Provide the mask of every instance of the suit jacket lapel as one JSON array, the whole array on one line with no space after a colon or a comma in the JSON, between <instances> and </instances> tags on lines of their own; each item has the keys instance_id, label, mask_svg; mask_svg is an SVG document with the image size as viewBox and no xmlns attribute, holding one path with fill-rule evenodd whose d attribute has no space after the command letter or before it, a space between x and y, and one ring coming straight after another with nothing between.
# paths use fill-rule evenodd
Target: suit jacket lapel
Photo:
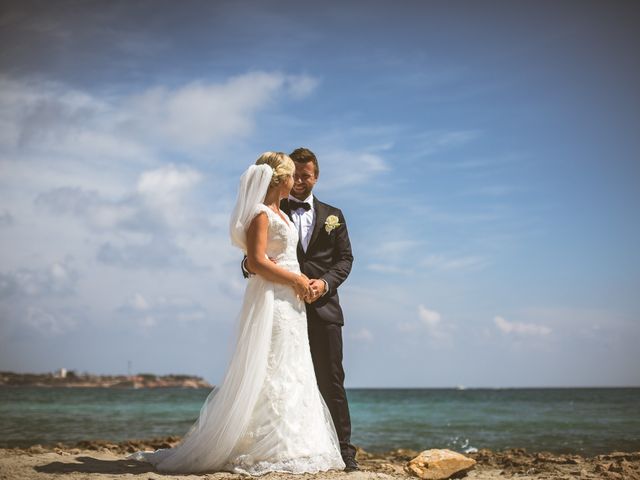
<instances>
[{"instance_id":1,"label":"suit jacket lapel","mask_svg":"<svg viewBox=\"0 0 640 480\"><path fill-rule=\"evenodd\" d=\"M326 217L326 212L324 206L320 204L315 196L313 197L314 209L315 213L312 234L307 247L307 251L308 253L313 244L316 240L323 225Z\"/></svg>"}]
</instances>

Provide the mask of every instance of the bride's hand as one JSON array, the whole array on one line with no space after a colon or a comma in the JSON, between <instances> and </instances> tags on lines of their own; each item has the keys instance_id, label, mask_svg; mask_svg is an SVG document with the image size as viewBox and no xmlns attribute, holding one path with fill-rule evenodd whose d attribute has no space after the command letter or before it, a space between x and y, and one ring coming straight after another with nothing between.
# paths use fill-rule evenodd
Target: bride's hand
<instances>
[{"instance_id":1,"label":"bride's hand","mask_svg":"<svg viewBox=\"0 0 640 480\"><path fill-rule=\"evenodd\" d=\"M301 274L296 277L292 286L294 289L298 298L303 299L308 296L310 292L309 279L303 274Z\"/></svg>"}]
</instances>

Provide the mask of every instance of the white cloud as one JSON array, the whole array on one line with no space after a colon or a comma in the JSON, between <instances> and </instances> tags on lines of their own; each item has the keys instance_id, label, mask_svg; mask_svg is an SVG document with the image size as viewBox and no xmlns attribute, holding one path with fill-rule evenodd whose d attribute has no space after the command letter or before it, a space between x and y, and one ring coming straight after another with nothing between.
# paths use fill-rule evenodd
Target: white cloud
<instances>
[{"instance_id":1,"label":"white cloud","mask_svg":"<svg viewBox=\"0 0 640 480\"><path fill-rule=\"evenodd\" d=\"M426 216L430 221L456 225L479 224L498 221L503 219L510 213L508 210L509 206L505 204L479 208L477 213L473 212L469 209L463 212L458 212L439 208L426 204L414 208L416 214L421 214Z\"/></svg>"},{"instance_id":2,"label":"white cloud","mask_svg":"<svg viewBox=\"0 0 640 480\"><path fill-rule=\"evenodd\" d=\"M140 176L137 185L137 193L146 204L159 216L163 217L169 225L179 226L185 218L191 216L189 211L182 208L183 196L202 180L202 175L193 168L182 166L178 167L173 164L169 164L153 170L143 172Z\"/></svg>"},{"instance_id":3,"label":"white cloud","mask_svg":"<svg viewBox=\"0 0 640 480\"><path fill-rule=\"evenodd\" d=\"M399 322L397 325L398 330L401 332L407 333L416 331L419 326L419 324L415 322Z\"/></svg>"},{"instance_id":4,"label":"white cloud","mask_svg":"<svg viewBox=\"0 0 640 480\"><path fill-rule=\"evenodd\" d=\"M298 99L304 98L311 94L318 86L320 82L319 79L306 75L293 76L291 75L286 77L286 80L289 91L293 98Z\"/></svg>"},{"instance_id":5,"label":"white cloud","mask_svg":"<svg viewBox=\"0 0 640 480\"><path fill-rule=\"evenodd\" d=\"M61 156L67 158L81 156L88 162L93 162L99 159L125 158L139 161L148 157L148 149L144 144L116 131L116 125L123 117L123 105L116 100L107 101L85 92L73 89L58 83L23 79L19 81L0 76L0 146L14 149L21 158L30 157L40 151L49 159ZM16 158L15 152L11 157Z\"/></svg>"},{"instance_id":6,"label":"white cloud","mask_svg":"<svg viewBox=\"0 0 640 480\"><path fill-rule=\"evenodd\" d=\"M54 313L37 306L29 306L24 319L24 323L32 329L43 335L59 335L69 331L77 325L77 321L71 316L59 313Z\"/></svg>"},{"instance_id":7,"label":"white cloud","mask_svg":"<svg viewBox=\"0 0 640 480\"><path fill-rule=\"evenodd\" d=\"M416 136L414 141L416 146L417 154L421 156L430 155L452 148L460 147L467 144L476 139L480 136L480 132L475 130L454 130L450 131L432 131L424 132Z\"/></svg>"},{"instance_id":8,"label":"white cloud","mask_svg":"<svg viewBox=\"0 0 640 480\"><path fill-rule=\"evenodd\" d=\"M491 172L499 168L519 163L526 159L526 155L519 153L508 153L500 155L495 155L490 157L478 158L462 158L457 160L441 161L430 161L428 166L437 167L443 167L448 169L481 171L487 173Z\"/></svg>"},{"instance_id":9,"label":"white cloud","mask_svg":"<svg viewBox=\"0 0 640 480\"><path fill-rule=\"evenodd\" d=\"M150 309L149 305L147 301L140 293L137 293L127 300L125 304L134 310L139 311L145 311Z\"/></svg>"},{"instance_id":10,"label":"white cloud","mask_svg":"<svg viewBox=\"0 0 640 480\"><path fill-rule=\"evenodd\" d=\"M414 333L425 332L430 338L439 342L448 342L451 338L451 332L454 326L443 321L442 316L439 312L428 308L420 303L417 310L418 321L402 321L397 324L398 330L405 333Z\"/></svg>"},{"instance_id":11,"label":"white cloud","mask_svg":"<svg viewBox=\"0 0 640 480\"><path fill-rule=\"evenodd\" d=\"M386 163L380 156L369 153L363 153L357 158L366 171L371 172L381 172L388 171L389 167Z\"/></svg>"},{"instance_id":12,"label":"white cloud","mask_svg":"<svg viewBox=\"0 0 640 480\"><path fill-rule=\"evenodd\" d=\"M373 333L368 329L363 327L351 334L350 333L350 338L360 341L365 342L369 342L373 341L374 337Z\"/></svg>"},{"instance_id":13,"label":"white cloud","mask_svg":"<svg viewBox=\"0 0 640 480\"><path fill-rule=\"evenodd\" d=\"M329 191L341 190L345 188L366 183L378 175L389 170L390 168L386 161L380 156L369 152L358 152L343 150L334 150L321 155L321 174L322 190ZM345 164L349 165L348 169L343 168Z\"/></svg>"},{"instance_id":14,"label":"white cloud","mask_svg":"<svg viewBox=\"0 0 640 480\"><path fill-rule=\"evenodd\" d=\"M143 136L149 136L170 148L178 146L189 149L211 146L230 139L245 136L253 131L256 114L275 100L280 93L287 93L297 99L307 96L316 88L317 82L310 76L287 76L280 73L252 72L231 78L222 84L195 82L172 90L165 87L152 88L128 99L128 107L126 117L122 125L139 133Z\"/></svg>"},{"instance_id":15,"label":"white cloud","mask_svg":"<svg viewBox=\"0 0 640 480\"><path fill-rule=\"evenodd\" d=\"M496 316L494 319L494 323L500 331L506 334L541 336L549 335L552 331L550 327L533 323L511 322L500 316Z\"/></svg>"},{"instance_id":16,"label":"white cloud","mask_svg":"<svg viewBox=\"0 0 640 480\"><path fill-rule=\"evenodd\" d=\"M441 320L441 314L433 310L428 309L422 305L419 305L418 310L419 315L420 319L427 327L431 331L435 331L440 324Z\"/></svg>"},{"instance_id":17,"label":"white cloud","mask_svg":"<svg viewBox=\"0 0 640 480\"><path fill-rule=\"evenodd\" d=\"M99 261L107 264L130 268L164 267L191 268L196 266L183 245L206 244L211 235L210 221L204 218L205 213L189 204L189 195L202 178L201 174L193 168L168 164L152 170L145 171L139 176L135 190L117 198L106 198L97 191L74 187L59 187L36 196L35 204L42 210L56 215L67 214L78 219L93 233L99 233L95 240L100 243L96 254ZM182 236L191 240L181 241Z\"/></svg>"},{"instance_id":18,"label":"white cloud","mask_svg":"<svg viewBox=\"0 0 640 480\"><path fill-rule=\"evenodd\" d=\"M408 275L413 273L413 271L409 269L389 264L376 263L372 263L367 266L368 270L381 273L397 274L402 275Z\"/></svg>"},{"instance_id":19,"label":"white cloud","mask_svg":"<svg viewBox=\"0 0 640 480\"><path fill-rule=\"evenodd\" d=\"M35 297L68 295L74 292L78 278L78 273L71 258L66 258L65 260L52 263L46 266L39 268L23 268L5 273L0 273L0 298L17 297Z\"/></svg>"},{"instance_id":20,"label":"white cloud","mask_svg":"<svg viewBox=\"0 0 640 480\"><path fill-rule=\"evenodd\" d=\"M214 144L226 137L247 135L253 128L253 115L281 85L283 79L266 74L252 75L256 88L247 88L248 77L232 79L222 85L194 83L173 90L163 87L154 88L132 97L125 121L127 128L132 129L142 136L146 136L170 146L193 147L203 147Z\"/></svg>"},{"instance_id":21,"label":"white cloud","mask_svg":"<svg viewBox=\"0 0 640 480\"><path fill-rule=\"evenodd\" d=\"M177 167L172 164L168 164L157 169L143 172L140 176L137 185L137 190L141 195L150 197L169 196L179 194L188 189L200 181L201 177L200 173L189 167Z\"/></svg>"},{"instance_id":22,"label":"white cloud","mask_svg":"<svg viewBox=\"0 0 640 480\"><path fill-rule=\"evenodd\" d=\"M82 219L88 227L106 230L117 229L138 232L152 232L178 227L183 228L194 215L185 205L185 196L202 180L202 175L194 168L169 164L152 170L144 171L139 175L135 191L127 193L120 198L114 199L106 198L96 190L89 190L79 187L66 186L53 189L40 194L36 197L35 204L42 209L57 214L72 214Z\"/></svg>"},{"instance_id":23,"label":"white cloud","mask_svg":"<svg viewBox=\"0 0 640 480\"><path fill-rule=\"evenodd\" d=\"M543 323L551 327L555 335L573 338L581 337L584 339L595 340L602 345L610 345L612 341L617 341L622 338L629 339L640 335L640 329L637 321L637 317L614 308L583 308L571 306L550 306L548 307L531 307L520 309L516 312L519 318Z\"/></svg>"},{"instance_id":24,"label":"white cloud","mask_svg":"<svg viewBox=\"0 0 640 480\"><path fill-rule=\"evenodd\" d=\"M88 229L84 245L93 247L100 261L119 266L142 266L159 265L183 267L193 265L187 247L196 246L199 255L206 248L207 263L211 263L211 246L227 240L226 235L218 232L219 223L212 225L210 211L229 200L221 197L203 207L194 193L204 178L209 183L226 182L224 178L206 178L195 168L162 161L166 157L182 159L193 164L195 158L210 160L212 145L235 141L252 132L260 112L277 101L308 96L318 85L313 77L288 75L277 72L251 72L216 82L200 81L174 87L145 88L131 94L94 94L56 82L0 76L0 160L3 170L0 186L4 203L12 206L10 211L0 211L0 226L14 226L19 218L24 228L13 237L25 234L30 224L43 225L42 213L66 215ZM63 249L59 235L52 234L52 248ZM33 197L39 210L31 211Z\"/></svg>"},{"instance_id":25,"label":"white cloud","mask_svg":"<svg viewBox=\"0 0 640 480\"><path fill-rule=\"evenodd\" d=\"M78 281L80 277L74 258L68 256L63 259L34 267L23 267L0 273L0 315L7 335L32 336L60 335L75 328L78 323L80 309L73 306L78 298Z\"/></svg>"},{"instance_id":26,"label":"white cloud","mask_svg":"<svg viewBox=\"0 0 640 480\"><path fill-rule=\"evenodd\" d=\"M116 312L127 321L133 321L141 327L146 329L164 324L169 325L176 323L187 324L204 320L208 314L206 309L197 302L192 299L180 296L168 295L158 295L149 300L140 293L137 292L125 299L121 306L116 309Z\"/></svg>"},{"instance_id":27,"label":"white cloud","mask_svg":"<svg viewBox=\"0 0 640 480\"><path fill-rule=\"evenodd\" d=\"M126 159L139 164L148 163L160 150L179 150L196 153L207 147L233 141L250 134L254 130L257 114L282 96L300 99L310 94L318 85L317 79L309 76L257 71L233 77L221 83L199 81L172 88L158 86L128 95L101 97L56 82L0 77L0 145L14 149L22 155L39 152L48 156L71 158L108 165L107 159Z\"/></svg>"},{"instance_id":28,"label":"white cloud","mask_svg":"<svg viewBox=\"0 0 640 480\"><path fill-rule=\"evenodd\" d=\"M153 235L150 240L142 242L125 240L121 241L105 242L98 249L96 257L101 263L126 269L167 269L174 270L198 268L185 250L178 246L170 237L162 235Z\"/></svg>"},{"instance_id":29,"label":"white cloud","mask_svg":"<svg viewBox=\"0 0 640 480\"><path fill-rule=\"evenodd\" d=\"M469 189L459 193L459 195L463 196L467 195L474 196L478 195L479 196L500 197L509 195L511 193L524 191L524 187L519 187L512 185L489 185L485 186Z\"/></svg>"},{"instance_id":30,"label":"white cloud","mask_svg":"<svg viewBox=\"0 0 640 480\"><path fill-rule=\"evenodd\" d=\"M453 257L440 254L436 255L430 255L421 262L422 265L427 268L431 268L443 271L477 269L485 267L488 262L484 257L471 255L465 256Z\"/></svg>"},{"instance_id":31,"label":"white cloud","mask_svg":"<svg viewBox=\"0 0 640 480\"><path fill-rule=\"evenodd\" d=\"M374 253L378 256L391 256L395 257L400 256L404 256L407 252L415 250L421 243L420 241L404 239L397 239L399 240L384 241L379 243L375 248Z\"/></svg>"},{"instance_id":32,"label":"white cloud","mask_svg":"<svg viewBox=\"0 0 640 480\"><path fill-rule=\"evenodd\" d=\"M368 270L376 272L403 275L410 275L414 274L413 264L407 265L407 259L413 260L422 242L405 238L406 236L396 229L391 228L385 231L393 231L393 235L399 239L372 242L372 246L368 246L369 252L367 252L370 257L376 259L376 261L366 266Z\"/></svg>"}]
</instances>

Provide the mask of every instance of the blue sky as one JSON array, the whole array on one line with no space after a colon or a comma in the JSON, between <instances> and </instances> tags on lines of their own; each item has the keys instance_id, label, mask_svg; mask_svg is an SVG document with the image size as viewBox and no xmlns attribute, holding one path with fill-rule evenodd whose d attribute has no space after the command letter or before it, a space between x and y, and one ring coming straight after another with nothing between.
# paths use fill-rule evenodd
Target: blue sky
<instances>
[{"instance_id":1,"label":"blue sky","mask_svg":"<svg viewBox=\"0 0 640 480\"><path fill-rule=\"evenodd\" d=\"M535 386L640 385L640 331L639 180L640 60L632 48L639 40L640 10L634 2L360 2L301 5L297 2L3 2L0 25L0 370L48 371L62 367L99 373L126 373L128 359L136 372L199 374L216 384L225 369L244 286L238 265L241 254L230 245L226 227L241 172L265 150L289 151L304 145L318 154L321 171L316 196L343 209L355 254L353 272L340 290L346 321L343 331L347 387Z\"/></svg>"}]
</instances>

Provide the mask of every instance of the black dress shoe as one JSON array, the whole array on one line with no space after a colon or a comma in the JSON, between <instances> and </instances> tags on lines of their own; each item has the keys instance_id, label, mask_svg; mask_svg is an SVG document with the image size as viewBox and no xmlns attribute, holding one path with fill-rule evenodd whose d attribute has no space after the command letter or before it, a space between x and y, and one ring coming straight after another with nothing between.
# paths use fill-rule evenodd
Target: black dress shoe
<instances>
[{"instance_id":1,"label":"black dress shoe","mask_svg":"<svg viewBox=\"0 0 640 480\"><path fill-rule=\"evenodd\" d=\"M359 470L359 466L357 462L354 457L347 457L343 459L345 466L344 470L345 472L349 472Z\"/></svg>"}]
</instances>

